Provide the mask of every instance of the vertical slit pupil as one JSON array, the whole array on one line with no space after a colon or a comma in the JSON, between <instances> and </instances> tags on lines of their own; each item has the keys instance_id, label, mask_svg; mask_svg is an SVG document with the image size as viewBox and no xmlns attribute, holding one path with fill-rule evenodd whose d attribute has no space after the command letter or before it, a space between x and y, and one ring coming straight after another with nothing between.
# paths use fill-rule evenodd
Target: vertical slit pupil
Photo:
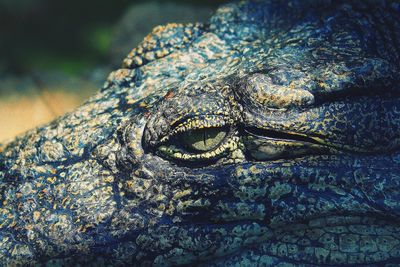
<instances>
[{"instance_id":1,"label":"vertical slit pupil","mask_svg":"<svg viewBox=\"0 0 400 267\"><path fill-rule=\"evenodd\" d=\"M181 135L183 143L188 150L201 151L207 151L212 149L219 145L227 135L227 131L223 128L205 128L203 129L192 130L185 132Z\"/></svg>"}]
</instances>

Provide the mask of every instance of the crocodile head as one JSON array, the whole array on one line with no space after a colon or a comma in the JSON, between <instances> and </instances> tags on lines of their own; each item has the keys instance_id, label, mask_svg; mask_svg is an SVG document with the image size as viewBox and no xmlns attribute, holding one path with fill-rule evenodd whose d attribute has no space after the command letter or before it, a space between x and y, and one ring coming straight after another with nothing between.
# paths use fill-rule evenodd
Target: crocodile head
<instances>
[{"instance_id":1,"label":"crocodile head","mask_svg":"<svg viewBox=\"0 0 400 267\"><path fill-rule=\"evenodd\" d=\"M222 6L207 25L186 25L172 24L156 28L124 61L123 67L110 75L102 91L81 107L46 126L34 130L4 146L0 156L0 261L7 265L33 263L102 265L214 265L275 266L281 263L297 266L375 264L400 262L400 171L399 35L398 5L390 3L308 1L249 1Z\"/></svg>"}]
</instances>

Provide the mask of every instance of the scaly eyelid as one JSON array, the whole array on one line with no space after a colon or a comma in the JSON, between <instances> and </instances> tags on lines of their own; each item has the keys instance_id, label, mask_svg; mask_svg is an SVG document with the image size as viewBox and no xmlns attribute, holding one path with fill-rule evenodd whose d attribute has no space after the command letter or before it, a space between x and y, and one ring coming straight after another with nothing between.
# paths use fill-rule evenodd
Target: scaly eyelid
<instances>
[{"instance_id":1,"label":"scaly eyelid","mask_svg":"<svg viewBox=\"0 0 400 267\"><path fill-rule=\"evenodd\" d=\"M202 137L201 135L195 136L193 140L185 139L185 134L190 134L189 131L199 131L199 129L195 130L188 130L171 136L164 143L160 143L157 149L158 153L163 157L169 158L173 160L198 162L205 161L216 160L230 153L230 152L238 148L239 137L235 135L235 130L233 126L225 123L224 125L215 127L205 127L201 128L211 139L214 138L209 144L209 148L201 146L198 142L200 142ZM210 133L206 133L209 128ZM200 135L201 133L195 133ZM195 144L196 141L198 144ZM199 147L195 146L199 145Z\"/></svg>"},{"instance_id":2,"label":"scaly eyelid","mask_svg":"<svg viewBox=\"0 0 400 267\"><path fill-rule=\"evenodd\" d=\"M170 139L179 134L193 130L212 128L220 128L224 127L228 125L233 125L235 121L231 118L223 115L215 114L211 114L209 115L189 118L175 126L169 134L165 136L160 139L160 144L163 144L169 141Z\"/></svg>"},{"instance_id":3,"label":"scaly eyelid","mask_svg":"<svg viewBox=\"0 0 400 267\"><path fill-rule=\"evenodd\" d=\"M201 153L189 153L186 151L173 145L168 146L164 145L160 146L158 150L162 155L174 160L191 161L193 162L198 161L205 161L214 160L218 159L232 151L238 148L239 137L234 136L230 138L227 138L218 146L212 150Z\"/></svg>"}]
</instances>

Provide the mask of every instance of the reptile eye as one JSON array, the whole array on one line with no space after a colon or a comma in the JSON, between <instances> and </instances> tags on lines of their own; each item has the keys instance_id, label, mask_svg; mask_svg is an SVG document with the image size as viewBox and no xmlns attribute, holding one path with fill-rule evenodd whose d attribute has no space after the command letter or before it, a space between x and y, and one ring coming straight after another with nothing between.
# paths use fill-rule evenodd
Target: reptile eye
<instances>
[{"instance_id":1,"label":"reptile eye","mask_svg":"<svg viewBox=\"0 0 400 267\"><path fill-rule=\"evenodd\" d=\"M189 161L200 161L215 160L227 154L228 152L237 148L237 138L232 135L232 129L228 126L221 127L213 127L188 130L178 133L176 133L172 136L158 148L158 152L161 156L176 160Z\"/></svg>"},{"instance_id":2,"label":"reptile eye","mask_svg":"<svg viewBox=\"0 0 400 267\"><path fill-rule=\"evenodd\" d=\"M215 128L202 128L204 129L192 130L182 133L182 140L185 146L189 149L194 151L198 151L203 152L211 150L217 147L224 139L227 135L227 131L225 129Z\"/></svg>"}]
</instances>

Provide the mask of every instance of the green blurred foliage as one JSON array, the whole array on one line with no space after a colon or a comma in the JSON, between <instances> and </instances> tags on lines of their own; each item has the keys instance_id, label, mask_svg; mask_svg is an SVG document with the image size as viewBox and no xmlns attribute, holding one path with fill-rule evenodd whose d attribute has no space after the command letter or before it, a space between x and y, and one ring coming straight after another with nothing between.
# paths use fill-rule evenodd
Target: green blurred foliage
<instances>
[{"instance_id":1,"label":"green blurred foliage","mask_svg":"<svg viewBox=\"0 0 400 267\"><path fill-rule=\"evenodd\" d=\"M70 73L77 73L97 65L107 63L107 54L113 33L113 26L132 4L145 1L120 0L118 1L96 0L0 0L0 73L24 73L39 69L58 69ZM189 2L194 5L207 5L215 7L226 1L222 0L197 0ZM184 0L177 0L169 2L182 3L189 3Z\"/></svg>"}]
</instances>

